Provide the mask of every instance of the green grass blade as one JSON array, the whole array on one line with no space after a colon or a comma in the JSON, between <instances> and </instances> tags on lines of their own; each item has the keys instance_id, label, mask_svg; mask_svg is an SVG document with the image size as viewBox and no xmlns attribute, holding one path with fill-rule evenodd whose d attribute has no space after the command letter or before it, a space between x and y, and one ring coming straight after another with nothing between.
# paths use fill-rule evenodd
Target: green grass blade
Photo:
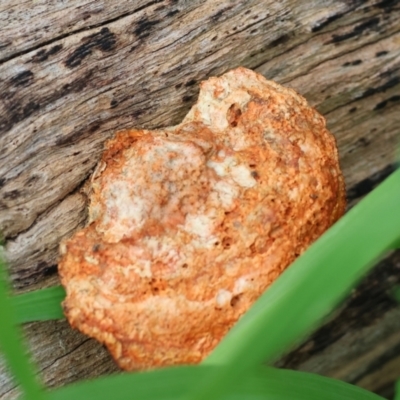
<instances>
[{"instance_id":1,"label":"green grass blade","mask_svg":"<svg viewBox=\"0 0 400 400\"><path fill-rule=\"evenodd\" d=\"M361 388L335 379L324 377L314 374L302 372L272 368L257 367L248 378L242 381L239 386L244 394L248 392L253 393L267 399L315 400L383 400L380 396ZM244 399L246 396L232 396L231 394L230 398Z\"/></svg>"},{"instance_id":2,"label":"green grass blade","mask_svg":"<svg viewBox=\"0 0 400 400\"><path fill-rule=\"evenodd\" d=\"M4 263L0 253L0 324L0 349L13 376L20 385L25 398L31 400L40 400L48 398L42 390L36 379L33 367L29 361L26 350L21 339L21 334L17 326L14 306L8 295L9 293L9 286L7 282L7 276Z\"/></svg>"},{"instance_id":3,"label":"green grass blade","mask_svg":"<svg viewBox=\"0 0 400 400\"><path fill-rule=\"evenodd\" d=\"M216 398L247 369L264 361L272 361L292 346L318 325L321 321L351 289L376 261L400 239L400 170L397 170L331 228L296 261L259 299L234 327L205 361L205 365L230 365L213 376L208 377L193 388L190 399L207 399Z\"/></svg>"},{"instance_id":4,"label":"green grass blade","mask_svg":"<svg viewBox=\"0 0 400 400\"><path fill-rule=\"evenodd\" d=\"M395 396L394 400L400 400L400 381L399 379L396 383Z\"/></svg>"},{"instance_id":5,"label":"green grass blade","mask_svg":"<svg viewBox=\"0 0 400 400\"><path fill-rule=\"evenodd\" d=\"M15 317L18 323L24 323L34 321L40 321L65 318L61 305L61 301L65 299L65 289L61 286L48 288L34 291L15 296L11 299L15 308Z\"/></svg>"},{"instance_id":6,"label":"green grass blade","mask_svg":"<svg viewBox=\"0 0 400 400\"><path fill-rule=\"evenodd\" d=\"M174 400L180 397L201 379L218 374L219 370L226 367L206 366L198 366L169 368L142 373L123 374L99 378L95 380L77 383L50 392L50 400L68 400L72 399L99 400L130 400L134 399L143 400ZM296 400L383 400L381 397L357 387L343 382L307 373L258 367L236 381L223 398L233 400L251 399Z\"/></svg>"}]
</instances>

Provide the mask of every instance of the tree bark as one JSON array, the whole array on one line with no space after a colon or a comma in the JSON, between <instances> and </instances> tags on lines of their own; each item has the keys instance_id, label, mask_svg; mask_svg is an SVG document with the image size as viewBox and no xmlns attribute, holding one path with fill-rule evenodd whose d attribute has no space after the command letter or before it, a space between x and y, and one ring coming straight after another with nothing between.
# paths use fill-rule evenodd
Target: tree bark
<instances>
[{"instance_id":1,"label":"tree bark","mask_svg":"<svg viewBox=\"0 0 400 400\"><path fill-rule=\"evenodd\" d=\"M86 217L86 199L79 189L98 161L105 140L117 130L134 127L156 128L178 123L195 101L200 81L241 65L254 69L267 77L298 91L327 118L328 126L337 139L350 207L394 170L400 120L400 6L397 0L329 0L323 1L273 0L143 0L130 2L74 0L68 2L49 0L31 2L30 9L16 0L2 0L0 7L0 228L6 240L5 249L15 292L24 292L58 283L56 267L59 242L84 224ZM278 363L282 366L317 372L349 381L390 396L395 378L400 375L399 308L387 293L399 281L400 257L398 251L378 265L338 314L299 348ZM116 367L100 345L70 329L65 321L26 324L25 329L30 346L46 384L52 387L114 371ZM18 390L0 364L0 399L14 399Z\"/></svg>"}]
</instances>

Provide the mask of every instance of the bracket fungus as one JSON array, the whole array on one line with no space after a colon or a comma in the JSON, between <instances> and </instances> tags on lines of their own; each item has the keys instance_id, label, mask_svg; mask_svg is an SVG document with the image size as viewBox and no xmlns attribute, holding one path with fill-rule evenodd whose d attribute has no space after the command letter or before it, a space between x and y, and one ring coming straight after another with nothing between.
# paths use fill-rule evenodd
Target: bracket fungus
<instances>
[{"instance_id":1,"label":"bracket fungus","mask_svg":"<svg viewBox=\"0 0 400 400\"><path fill-rule=\"evenodd\" d=\"M92 177L88 226L62 244L59 272L67 293L63 308L72 326L105 344L121 368L129 371L169 365L198 363L210 352L241 316L284 269L343 214L345 207L345 190L334 136L327 130L324 118L293 90L281 86L248 69L238 68L201 83L198 101L179 125L153 131L137 129L120 132L108 141L101 161Z\"/></svg>"}]
</instances>

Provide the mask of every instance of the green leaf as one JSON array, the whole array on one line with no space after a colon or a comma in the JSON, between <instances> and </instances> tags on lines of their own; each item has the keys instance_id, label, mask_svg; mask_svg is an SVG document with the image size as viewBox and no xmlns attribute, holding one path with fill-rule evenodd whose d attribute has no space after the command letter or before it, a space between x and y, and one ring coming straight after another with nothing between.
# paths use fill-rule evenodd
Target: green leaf
<instances>
[{"instance_id":1,"label":"green leaf","mask_svg":"<svg viewBox=\"0 0 400 400\"><path fill-rule=\"evenodd\" d=\"M18 323L24 323L32 321L40 321L65 318L61 305L62 300L65 298L65 291L62 286L55 286L57 287L48 288L34 291L15 296L12 299L15 310L15 316Z\"/></svg>"},{"instance_id":2,"label":"green leaf","mask_svg":"<svg viewBox=\"0 0 400 400\"><path fill-rule=\"evenodd\" d=\"M134 399L143 400L155 399L160 400L174 400L181 397L197 383L199 379L219 375L221 370L226 368L206 365L169 368L147 372L115 375L70 385L50 392L50 400L68 400L72 399L99 400L130 400ZM381 397L358 387L336 380L308 373L270 368L257 367L252 369L239 379L232 381L228 391L223 399L237 400L248 399L289 400L383 400Z\"/></svg>"},{"instance_id":3,"label":"green leaf","mask_svg":"<svg viewBox=\"0 0 400 400\"><path fill-rule=\"evenodd\" d=\"M0 252L0 319L1 323L0 332L0 349L4 356L8 366L15 379L20 385L25 398L32 400L40 400L48 398L38 383L35 377L34 369L27 356L27 352L22 342L20 330L17 327L14 305L8 296L9 290L5 265L2 258L2 254Z\"/></svg>"},{"instance_id":4,"label":"green leaf","mask_svg":"<svg viewBox=\"0 0 400 400\"><path fill-rule=\"evenodd\" d=\"M395 395L394 400L400 400L400 381L399 379L396 383Z\"/></svg>"},{"instance_id":5,"label":"green leaf","mask_svg":"<svg viewBox=\"0 0 400 400\"><path fill-rule=\"evenodd\" d=\"M271 362L313 330L334 308L378 259L400 239L400 214L399 210L400 188L400 170L397 170L332 227L315 243L268 289L239 321L204 362L205 365L224 365L228 366L212 376L207 376L193 387L190 399L207 399L216 398L227 390L231 382L236 380L248 369L264 361Z\"/></svg>"}]
</instances>

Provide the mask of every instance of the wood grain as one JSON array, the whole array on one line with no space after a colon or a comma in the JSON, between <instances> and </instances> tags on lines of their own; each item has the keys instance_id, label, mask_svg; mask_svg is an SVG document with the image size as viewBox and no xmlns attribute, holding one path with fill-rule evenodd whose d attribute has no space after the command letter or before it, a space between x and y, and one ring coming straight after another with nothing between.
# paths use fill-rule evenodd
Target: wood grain
<instances>
[{"instance_id":1,"label":"wood grain","mask_svg":"<svg viewBox=\"0 0 400 400\"><path fill-rule=\"evenodd\" d=\"M58 0L42 0L31 2L4 0L0 5L0 230L6 239L5 247L16 293L51 285L57 282L56 268L58 243L85 223L85 198L80 188L97 163L105 140L117 130L132 127L154 128L178 123L195 101L200 81L240 65L255 69L268 78L293 88L306 97L327 119L328 126L337 139L351 207L393 170L400 123L400 6L397 0L328 0L324 1L220 0L143 0L132 2L74 0L66 2ZM52 387L116 369L100 346L83 338L61 321L26 325L26 333L45 380ZM374 353L370 346L396 342L393 321L397 317L393 307L380 309L381 318L365 322L366 338L379 328L383 332L377 341L364 346L357 357ZM336 375L332 369L322 368L322 360L329 364L341 339L329 337L327 347L312 354L300 349L308 358L287 365ZM4 370L0 366L0 399L15 398L16 392ZM341 378L352 381L355 373L349 358L337 356L336 366L350 365ZM376 384L365 376L357 381L375 390L389 390L390 382ZM54 352L60 330L71 347L60 353ZM392 364L400 352L393 349ZM377 305L372 302L369 307L372 313ZM354 335L365 335L354 327Z\"/></svg>"}]
</instances>

